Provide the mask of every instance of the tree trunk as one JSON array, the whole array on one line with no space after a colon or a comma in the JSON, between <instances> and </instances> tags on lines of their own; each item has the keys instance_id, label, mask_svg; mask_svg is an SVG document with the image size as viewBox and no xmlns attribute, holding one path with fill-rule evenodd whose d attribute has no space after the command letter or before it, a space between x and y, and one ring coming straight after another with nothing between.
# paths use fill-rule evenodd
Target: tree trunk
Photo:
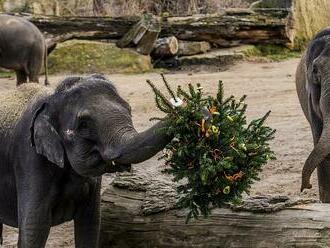
<instances>
[{"instance_id":1,"label":"tree trunk","mask_svg":"<svg viewBox=\"0 0 330 248\"><path fill-rule=\"evenodd\" d=\"M175 209L175 204L177 197L174 184L166 177L157 175L133 174L120 174L102 196L102 227L101 233L102 247L167 247L247 247L265 247L269 248L282 247L327 247L330 243L330 221L329 216L330 206L316 203L315 200L290 199L286 197L256 197L248 199L242 205L229 208L214 209L211 216L207 219L194 220L185 225L186 211Z\"/></svg>"},{"instance_id":2,"label":"tree trunk","mask_svg":"<svg viewBox=\"0 0 330 248\"><path fill-rule=\"evenodd\" d=\"M149 26L146 32L142 37L138 44L137 48L137 52L144 55L149 55L152 51L161 30L161 27L159 22L155 19L154 19Z\"/></svg>"},{"instance_id":3,"label":"tree trunk","mask_svg":"<svg viewBox=\"0 0 330 248\"><path fill-rule=\"evenodd\" d=\"M175 56L178 52L179 46L177 38L174 36L170 36L172 37L167 37L158 39L155 44L154 48L152 52L152 57L157 58L166 58Z\"/></svg>"},{"instance_id":4,"label":"tree trunk","mask_svg":"<svg viewBox=\"0 0 330 248\"><path fill-rule=\"evenodd\" d=\"M151 18L146 17L148 16L143 16L140 21L133 26L120 40L116 43L118 47L122 48L127 47L131 44L137 45L145 34L151 24Z\"/></svg>"},{"instance_id":5,"label":"tree trunk","mask_svg":"<svg viewBox=\"0 0 330 248\"><path fill-rule=\"evenodd\" d=\"M163 20L160 37L165 37L174 36L180 40L193 41L207 41L214 45L224 47L235 46L248 43L259 44L269 43L274 44L289 44L293 42L294 37L291 14L291 10L285 9L261 9L253 11L245 9L246 10L227 10L220 14L214 15L203 15L184 17L171 17ZM105 38L110 39L118 39L123 37L133 25L139 21L139 17L120 17L116 18L106 17L47 17L40 16L29 18L34 24L44 32L54 36L77 32L93 32L95 39Z\"/></svg>"}]
</instances>

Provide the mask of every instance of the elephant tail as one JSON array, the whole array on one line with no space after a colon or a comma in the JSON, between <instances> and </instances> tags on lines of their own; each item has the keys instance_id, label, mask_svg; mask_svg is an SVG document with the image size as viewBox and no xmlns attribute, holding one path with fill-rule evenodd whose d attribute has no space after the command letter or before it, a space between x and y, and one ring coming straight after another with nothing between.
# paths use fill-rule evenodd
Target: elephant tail
<instances>
[{"instance_id":1,"label":"elephant tail","mask_svg":"<svg viewBox=\"0 0 330 248\"><path fill-rule=\"evenodd\" d=\"M48 57L47 44L45 44L44 60L44 65L45 77L45 81L44 83L46 86L49 85L48 76Z\"/></svg>"}]
</instances>

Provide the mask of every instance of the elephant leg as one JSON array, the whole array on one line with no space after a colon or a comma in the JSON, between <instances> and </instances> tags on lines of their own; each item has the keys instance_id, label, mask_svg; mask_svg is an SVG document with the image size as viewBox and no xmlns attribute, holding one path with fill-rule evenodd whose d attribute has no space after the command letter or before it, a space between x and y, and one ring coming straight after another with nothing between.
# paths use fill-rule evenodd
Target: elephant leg
<instances>
[{"instance_id":1,"label":"elephant leg","mask_svg":"<svg viewBox=\"0 0 330 248\"><path fill-rule=\"evenodd\" d=\"M37 73L33 71L28 75L29 79L29 82L39 83L39 77L38 73Z\"/></svg>"},{"instance_id":2,"label":"elephant leg","mask_svg":"<svg viewBox=\"0 0 330 248\"><path fill-rule=\"evenodd\" d=\"M18 248L44 248L49 234L50 228L50 226L38 226L29 227L27 224L26 226L20 227L19 230L19 235Z\"/></svg>"},{"instance_id":3,"label":"elephant leg","mask_svg":"<svg viewBox=\"0 0 330 248\"><path fill-rule=\"evenodd\" d=\"M17 82L16 85L18 86L22 84L27 82L27 75L25 71L23 70L18 70L20 71L16 71Z\"/></svg>"},{"instance_id":4,"label":"elephant leg","mask_svg":"<svg viewBox=\"0 0 330 248\"><path fill-rule=\"evenodd\" d=\"M326 160L322 162L322 163L317 169L318 179L319 189L319 193L321 202L326 203L330 203L330 158L327 158Z\"/></svg>"},{"instance_id":5,"label":"elephant leg","mask_svg":"<svg viewBox=\"0 0 330 248\"><path fill-rule=\"evenodd\" d=\"M18 248L44 248L50 231L51 223L51 216L50 211L48 205L48 201L47 196L37 196L36 192L41 191L39 187L39 189L33 189L29 192L20 193L18 206L19 212L18 221L19 233Z\"/></svg>"},{"instance_id":6,"label":"elephant leg","mask_svg":"<svg viewBox=\"0 0 330 248\"><path fill-rule=\"evenodd\" d=\"M29 76L29 82L39 83L39 77L38 73L32 71L29 75L28 78Z\"/></svg>"},{"instance_id":7,"label":"elephant leg","mask_svg":"<svg viewBox=\"0 0 330 248\"><path fill-rule=\"evenodd\" d=\"M3 244L3 225L4 224L0 223L0 246L4 245Z\"/></svg>"},{"instance_id":8,"label":"elephant leg","mask_svg":"<svg viewBox=\"0 0 330 248\"><path fill-rule=\"evenodd\" d=\"M19 231L18 248L44 248L50 231L52 214L51 211L51 203L54 196L56 194L50 182L52 181L47 173L38 171L28 172L21 170L18 175L21 179L17 185L18 207L18 225ZM29 162L29 158L27 158L27 162L32 163L33 158ZM29 168L32 166L25 166Z\"/></svg>"},{"instance_id":9,"label":"elephant leg","mask_svg":"<svg viewBox=\"0 0 330 248\"><path fill-rule=\"evenodd\" d=\"M27 65L27 69L30 83L31 82L39 83L39 74L42 68L44 56L44 50L39 47L39 45L38 45L31 48L31 53L28 64Z\"/></svg>"},{"instance_id":10,"label":"elephant leg","mask_svg":"<svg viewBox=\"0 0 330 248\"><path fill-rule=\"evenodd\" d=\"M75 239L76 248L99 248L100 219L100 198L101 178L97 178L93 186L91 186L90 192L90 198L86 203L82 203L74 217Z\"/></svg>"}]
</instances>

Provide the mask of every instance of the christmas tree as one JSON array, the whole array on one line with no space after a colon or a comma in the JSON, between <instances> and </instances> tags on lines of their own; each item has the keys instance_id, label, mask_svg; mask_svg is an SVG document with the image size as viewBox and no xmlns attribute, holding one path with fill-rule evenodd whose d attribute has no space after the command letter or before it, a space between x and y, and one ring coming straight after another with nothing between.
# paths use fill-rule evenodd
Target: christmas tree
<instances>
[{"instance_id":1,"label":"christmas tree","mask_svg":"<svg viewBox=\"0 0 330 248\"><path fill-rule=\"evenodd\" d=\"M166 162L164 172L172 175L174 181L178 182L178 191L180 198L178 202L178 207L190 209L186 221L193 217L197 218L201 215L207 217L210 213L212 208L217 207L240 200L243 192L248 192L254 180L259 180L258 175L264 165L271 159L276 158L268 142L274 138L275 131L264 124L270 112L266 113L263 117L252 121L248 124L245 113L247 106L244 102L246 95L237 100L232 96L224 98L223 82L219 81L217 97L203 96L203 88L198 83L196 87L189 83L189 90L185 91L179 86L175 93L162 74L167 91L172 97L169 101L165 96L151 81L147 80L155 95L156 105L162 112L166 113L166 117L161 119L165 122L165 126L161 131L175 138L166 146L163 157Z\"/></svg>"}]
</instances>

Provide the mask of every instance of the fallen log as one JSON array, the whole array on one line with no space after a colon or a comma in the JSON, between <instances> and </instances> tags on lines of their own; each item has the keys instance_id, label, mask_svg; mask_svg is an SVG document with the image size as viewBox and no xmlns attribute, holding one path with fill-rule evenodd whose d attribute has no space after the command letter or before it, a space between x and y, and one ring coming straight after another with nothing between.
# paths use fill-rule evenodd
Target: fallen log
<instances>
[{"instance_id":1,"label":"fallen log","mask_svg":"<svg viewBox=\"0 0 330 248\"><path fill-rule=\"evenodd\" d=\"M202 41L198 42L180 41L179 43L178 56L188 56L200 54L208 52L211 48L211 46L209 42Z\"/></svg>"},{"instance_id":2,"label":"fallen log","mask_svg":"<svg viewBox=\"0 0 330 248\"><path fill-rule=\"evenodd\" d=\"M328 247L330 243L330 206L326 204L319 204L312 200L295 199L291 200L287 197L257 197L249 199L240 206L229 208L214 209L211 216L207 219L192 220L189 224L184 224L187 212L183 210L175 209L175 204L177 197L174 184L168 179L158 176L133 173L135 174L120 174L102 196L102 208L101 247L184 247L238 247L265 247L269 248L282 247Z\"/></svg>"},{"instance_id":3,"label":"fallen log","mask_svg":"<svg viewBox=\"0 0 330 248\"><path fill-rule=\"evenodd\" d=\"M200 15L184 17L169 17L162 22L162 30L160 33L160 37L176 36L179 40L194 41L207 41L216 46L227 47L248 43L259 44L269 43L274 44L287 44L293 42L294 36L291 14L291 9L258 9L253 11L248 9L242 10L227 10L220 14L214 15ZM107 17L60 17L30 16L29 19L44 32L54 36L77 32L81 33L86 32L92 32L95 39L119 39L123 37L133 25L139 21L140 17L119 17L115 18Z\"/></svg>"},{"instance_id":4,"label":"fallen log","mask_svg":"<svg viewBox=\"0 0 330 248\"><path fill-rule=\"evenodd\" d=\"M179 47L178 41L176 37L174 36L170 36L172 37L167 37L158 39L155 44L152 53L152 57L157 58L166 58L175 56L178 53Z\"/></svg>"},{"instance_id":5,"label":"fallen log","mask_svg":"<svg viewBox=\"0 0 330 248\"><path fill-rule=\"evenodd\" d=\"M187 71L194 71L196 72L205 70L210 71L218 72L227 70L231 66L237 62L244 60L245 53L252 47L248 45L236 46L238 47L228 48L214 49L211 51L201 54L194 55L188 56L177 56L165 59L153 59L154 67L171 69Z\"/></svg>"}]
</instances>

